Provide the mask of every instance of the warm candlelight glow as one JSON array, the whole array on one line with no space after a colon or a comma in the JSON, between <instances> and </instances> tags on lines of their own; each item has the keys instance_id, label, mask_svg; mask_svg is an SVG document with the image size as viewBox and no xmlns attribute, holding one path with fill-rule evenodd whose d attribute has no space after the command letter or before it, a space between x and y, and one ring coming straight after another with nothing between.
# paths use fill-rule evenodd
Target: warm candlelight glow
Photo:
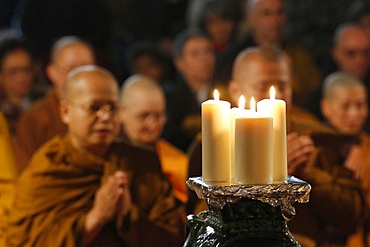
<instances>
[{"instance_id":1,"label":"warm candlelight glow","mask_svg":"<svg viewBox=\"0 0 370 247\"><path fill-rule=\"evenodd\" d=\"M274 100L275 98L275 93L276 95L275 91L274 86L271 86L270 91L270 99Z\"/></svg>"},{"instance_id":2,"label":"warm candlelight glow","mask_svg":"<svg viewBox=\"0 0 370 247\"><path fill-rule=\"evenodd\" d=\"M217 100L218 102L219 98L219 93L217 89L215 89L214 92L214 100Z\"/></svg>"},{"instance_id":3,"label":"warm candlelight glow","mask_svg":"<svg viewBox=\"0 0 370 247\"><path fill-rule=\"evenodd\" d=\"M250 108L254 113L256 110L256 103L254 98L252 95L250 102Z\"/></svg>"},{"instance_id":4,"label":"warm candlelight glow","mask_svg":"<svg viewBox=\"0 0 370 247\"><path fill-rule=\"evenodd\" d=\"M244 96L242 94L239 99L238 106L239 109L245 109L245 105L246 101Z\"/></svg>"}]
</instances>

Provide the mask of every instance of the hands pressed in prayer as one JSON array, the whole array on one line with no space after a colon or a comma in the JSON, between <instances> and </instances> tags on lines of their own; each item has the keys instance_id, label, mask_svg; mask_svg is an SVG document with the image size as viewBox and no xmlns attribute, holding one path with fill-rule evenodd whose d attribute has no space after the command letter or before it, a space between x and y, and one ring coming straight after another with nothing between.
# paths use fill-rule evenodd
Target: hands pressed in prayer
<instances>
[{"instance_id":1,"label":"hands pressed in prayer","mask_svg":"<svg viewBox=\"0 0 370 247\"><path fill-rule=\"evenodd\" d=\"M116 171L113 175L109 176L106 182L98 189L96 193L93 207L88 213L86 217L85 225L85 229L86 233L84 238L83 245L84 246L90 243L90 242L109 221L113 220L114 217L118 215L126 215L131 208L131 197L128 185L127 173L120 171Z\"/></svg>"},{"instance_id":2,"label":"hands pressed in prayer","mask_svg":"<svg viewBox=\"0 0 370 247\"><path fill-rule=\"evenodd\" d=\"M293 175L297 174L298 172L303 170L307 167L309 159L313 153L314 149L314 144L312 139L308 136L300 136L294 132L287 135L287 156L288 170L288 174Z\"/></svg>"},{"instance_id":3,"label":"hands pressed in prayer","mask_svg":"<svg viewBox=\"0 0 370 247\"><path fill-rule=\"evenodd\" d=\"M353 172L356 179L362 179L364 175L365 171L364 166L364 161L363 159L364 155L362 150L360 146L359 145L356 145L352 146L348 156L347 157L344 164L345 167Z\"/></svg>"}]
</instances>

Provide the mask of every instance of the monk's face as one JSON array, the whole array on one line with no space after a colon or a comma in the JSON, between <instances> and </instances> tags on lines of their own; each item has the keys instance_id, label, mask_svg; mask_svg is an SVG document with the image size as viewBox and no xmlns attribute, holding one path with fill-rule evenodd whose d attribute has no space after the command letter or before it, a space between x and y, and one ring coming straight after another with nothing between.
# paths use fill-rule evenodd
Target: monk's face
<instances>
[{"instance_id":1,"label":"monk's face","mask_svg":"<svg viewBox=\"0 0 370 247\"><path fill-rule=\"evenodd\" d=\"M165 107L165 99L162 93L158 91L148 92L134 92L132 91L130 96L130 102L127 102L124 107L122 112L122 116L121 120L123 125L123 128L127 136L131 141L144 144L151 145L158 141L162 132L166 120Z\"/></svg>"},{"instance_id":2,"label":"monk's face","mask_svg":"<svg viewBox=\"0 0 370 247\"><path fill-rule=\"evenodd\" d=\"M117 134L119 129L118 106L118 86L113 78L103 73L99 73L92 71L87 72L83 72L75 82L76 84L73 88L72 92L67 93L66 99L61 106L62 119L68 126L70 138L73 146L80 151L99 154L105 151L113 141Z\"/></svg>"},{"instance_id":3,"label":"monk's face","mask_svg":"<svg viewBox=\"0 0 370 247\"><path fill-rule=\"evenodd\" d=\"M332 96L322 101L322 112L325 117L330 124L338 131L343 134L348 135L354 135L359 133L362 129L364 125L367 118L368 111L366 91L363 87L357 86L346 87L344 86L338 86L335 88L333 88Z\"/></svg>"}]
</instances>

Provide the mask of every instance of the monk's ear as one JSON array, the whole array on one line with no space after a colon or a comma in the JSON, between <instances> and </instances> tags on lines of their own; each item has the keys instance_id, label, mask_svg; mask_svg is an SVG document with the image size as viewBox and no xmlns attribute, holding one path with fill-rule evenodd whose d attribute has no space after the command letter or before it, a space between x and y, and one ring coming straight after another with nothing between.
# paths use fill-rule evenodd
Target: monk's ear
<instances>
[{"instance_id":1,"label":"monk's ear","mask_svg":"<svg viewBox=\"0 0 370 247\"><path fill-rule=\"evenodd\" d=\"M228 88L229 94L233 102L237 104L238 101L240 96L240 92L238 91L240 91L237 83L235 80L230 80L230 82L228 84Z\"/></svg>"},{"instance_id":2,"label":"monk's ear","mask_svg":"<svg viewBox=\"0 0 370 247\"><path fill-rule=\"evenodd\" d=\"M341 54L338 48L336 47L335 47L331 49L331 54L334 60L334 61L338 62L336 61L340 61Z\"/></svg>"},{"instance_id":3,"label":"monk's ear","mask_svg":"<svg viewBox=\"0 0 370 247\"><path fill-rule=\"evenodd\" d=\"M50 64L47 65L46 69L46 73L50 81L54 84L54 83L57 79L58 75L57 67L56 69L55 65L50 63Z\"/></svg>"},{"instance_id":4,"label":"monk's ear","mask_svg":"<svg viewBox=\"0 0 370 247\"><path fill-rule=\"evenodd\" d=\"M322 114L326 119L328 115L330 110L329 107L330 105L327 99L323 99L320 103L320 109Z\"/></svg>"},{"instance_id":5,"label":"monk's ear","mask_svg":"<svg viewBox=\"0 0 370 247\"><path fill-rule=\"evenodd\" d=\"M64 100L61 100L59 104L59 109L60 117L63 123L68 124L69 122L69 107L68 103Z\"/></svg>"},{"instance_id":6,"label":"monk's ear","mask_svg":"<svg viewBox=\"0 0 370 247\"><path fill-rule=\"evenodd\" d=\"M174 61L176 69L181 72L184 71L185 67L185 63L183 58L180 56L176 58L175 59Z\"/></svg>"}]
</instances>

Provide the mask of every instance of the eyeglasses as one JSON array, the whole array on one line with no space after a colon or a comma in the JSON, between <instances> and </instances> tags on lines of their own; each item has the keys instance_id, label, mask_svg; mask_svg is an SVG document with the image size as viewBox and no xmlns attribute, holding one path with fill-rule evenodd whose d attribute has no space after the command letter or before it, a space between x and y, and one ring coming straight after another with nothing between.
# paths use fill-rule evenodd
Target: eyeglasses
<instances>
[{"instance_id":1,"label":"eyeglasses","mask_svg":"<svg viewBox=\"0 0 370 247\"><path fill-rule=\"evenodd\" d=\"M101 117L102 117L104 113L109 113L113 115L116 115L119 110L120 106L114 103L110 103L100 104L96 103L88 104L79 104L72 101L67 100L68 103L74 106L78 107L83 110L89 113L90 114L96 114L96 116Z\"/></svg>"}]
</instances>

